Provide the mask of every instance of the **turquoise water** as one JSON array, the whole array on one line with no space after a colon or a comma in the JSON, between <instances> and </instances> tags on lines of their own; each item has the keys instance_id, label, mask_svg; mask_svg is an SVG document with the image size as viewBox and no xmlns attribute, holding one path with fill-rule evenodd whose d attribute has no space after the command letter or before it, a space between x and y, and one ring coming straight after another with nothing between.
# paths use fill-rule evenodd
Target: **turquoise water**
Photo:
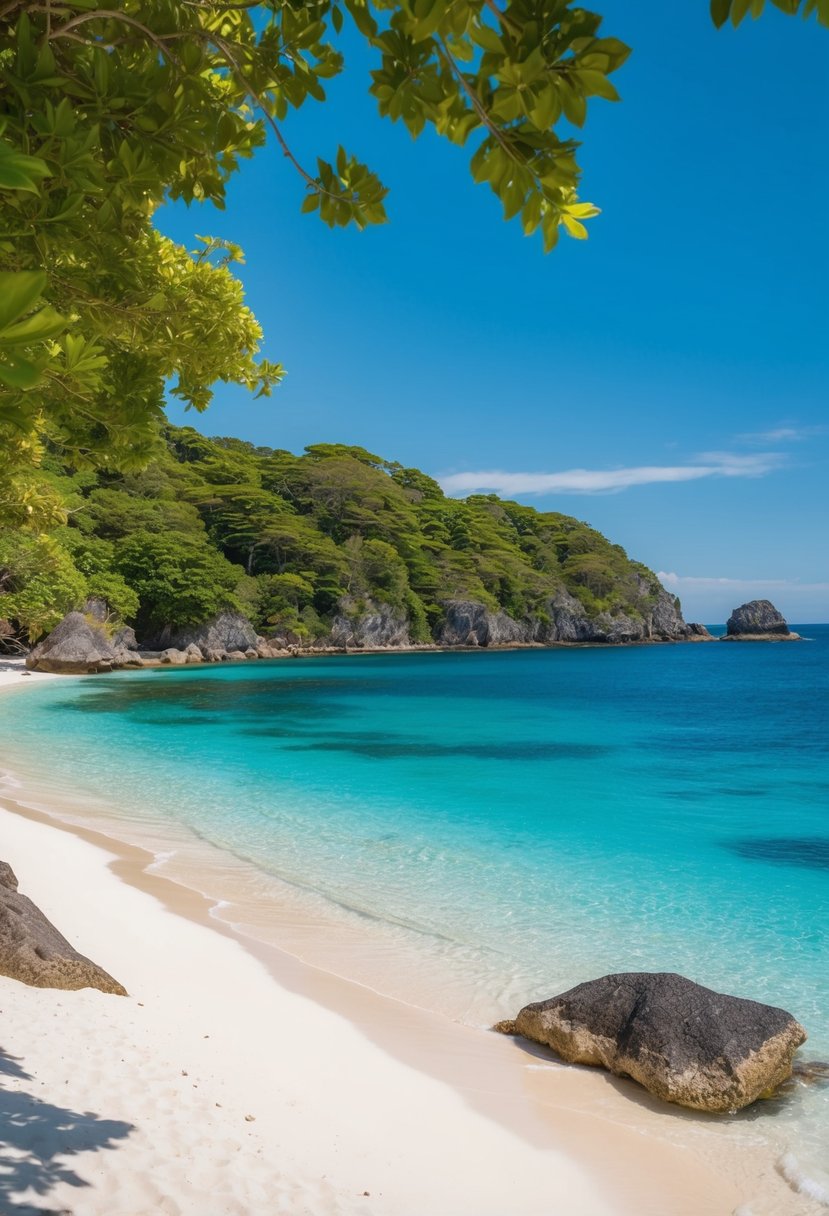
<instances>
[{"instance_id":1,"label":"turquoise water","mask_svg":"<svg viewBox=\"0 0 829 1216\"><path fill-rule=\"evenodd\" d=\"M800 626L809 641L798 644L721 644L341 657L142 672L43 684L0 701L0 737L12 742L15 760L82 790L144 827L173 822L321 901L337 916L370 922L373 932L439 963L452 978L452 1013L479 1023L613 969L678 970L705 984L788 1007L811 1032L806 1055L829 1059L829 626ZM796 1117L829 1121L827 1092L816 1087L795 1101Z\"/></svg>"}]
</instances>

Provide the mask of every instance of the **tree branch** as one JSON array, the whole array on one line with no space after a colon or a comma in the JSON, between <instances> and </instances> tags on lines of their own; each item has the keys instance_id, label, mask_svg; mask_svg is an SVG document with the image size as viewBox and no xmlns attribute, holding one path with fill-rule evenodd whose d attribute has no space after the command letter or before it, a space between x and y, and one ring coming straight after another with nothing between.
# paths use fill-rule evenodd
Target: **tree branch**
<instances>
[{"instance_id":1,"label":"tree branch","mask_svg":"<svg viewBox=\"0 0 829 1216\"><path fill-rule=\"evenodd\" d=\"M128 25L140 31L146 39L158 47L159 51L176 66L180 68L181 64L177 58L165 45L163 40L141 22L134 18L116 10L93 10L95 11L80 14L74 17L53 31L51 35L51 41L62 37L79 25L94 20L114 20Z\"/></svg>"},{"instance_id":2,"label":"tree branch","mask_svg":"<svg viewBox=\"0 0 829 1216\"><path fill-rule=\"evenodd\" d=\"M459 66L449 50L442 36L438 35L436 40L439 46L441 55L445 60L450 69L469 98L475 110L482 122L501 146L516 163L524 165L523 159L519 157L502 131L489 115L475 92L467 82Z\"/></svg>"}]
</instances>

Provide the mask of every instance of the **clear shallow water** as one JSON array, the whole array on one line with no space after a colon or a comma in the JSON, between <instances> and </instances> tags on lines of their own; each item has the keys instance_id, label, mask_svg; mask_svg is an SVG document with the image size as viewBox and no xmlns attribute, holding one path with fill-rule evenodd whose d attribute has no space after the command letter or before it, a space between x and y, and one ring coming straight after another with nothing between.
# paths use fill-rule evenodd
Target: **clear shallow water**
<instances>
[{"instance_id":1,"label":"clear shallow water","mask_svg":"<svg viewBox=\"0 0 829 1216\"><path fill-rule=\"evenodd\" d=\"M812 641L797 644L694 645L596 649L367 656L129 673L78 681L52 682L0 699L0 736L11 748L5 766L43 771L46 758L51 779L92 796L159 841L179 838L183 829L256 865L247 872L252 897L259 898L271 877L292 883L310 905L346 922L368 925L386 950L379 974L360 977L476 1023L513 1012L522 1004L615 969L677 970L713 987L786 1006L811 1032L806 1055L829 1060L829 626L799 627ZM798 1143L798 1155L817 1167L829 1160L829 1092L816 1086L769 1108L769 1122ZM164 825L178 824L179 837L164 837Z\"/></svg>"}]
</instances>

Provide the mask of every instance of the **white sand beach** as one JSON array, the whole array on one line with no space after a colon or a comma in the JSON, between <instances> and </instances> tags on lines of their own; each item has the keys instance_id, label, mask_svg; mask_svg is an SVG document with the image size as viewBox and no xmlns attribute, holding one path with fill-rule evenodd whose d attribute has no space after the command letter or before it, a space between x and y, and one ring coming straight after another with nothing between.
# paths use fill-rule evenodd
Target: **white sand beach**
<instances>
[{"instance_id":1,"label":"white sand beach","mask_svg":"<svg viewBox=\"0 0 829 1216\"><path fill-rule=\"evenodd\" d=\"M146 871L151 855L77 829L66 829L4 797L0 817L0 857L13 865L23 893L30 896L70 941L124 984L130 996L34 989L0 976L0 1211L22 1216L43 1212L93 1216L226 1216L367 1213L386 1216L805 1216L819 1208L791 1191L758 1148L739 1152L721 1140L712 1122L675 1117L648 1100L631 1100L632 1085L523 1052L512 1040L452 1023L315 970L273 949L247 946L214 921L203 897ZM14 663L0 673L4 689L23 688L39 676L23 677ZM13 769L13 741L4 740L2 765Z\"/></svg>"}]
</instances>

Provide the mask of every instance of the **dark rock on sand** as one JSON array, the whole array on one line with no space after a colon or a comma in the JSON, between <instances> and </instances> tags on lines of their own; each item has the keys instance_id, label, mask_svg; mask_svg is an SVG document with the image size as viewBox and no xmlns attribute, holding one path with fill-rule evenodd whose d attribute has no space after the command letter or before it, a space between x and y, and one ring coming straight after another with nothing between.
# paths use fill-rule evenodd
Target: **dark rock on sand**
<instances>
[{"instance_id":1,"label":"dark rock on sand","mask_svg":"<svg viewBox=\"0 0 829 1216\"><path fill-rule=\"evenodd\" d=\"M727 622L725 640L799 640L799 635L791 632L785 619L769 600L755 600L744 604L734 610Z\"/></svg>"},{"instance_id":2,"label":"dark rock on sand","mask_svg":"<svg viewBox=\"0 0 829 1216\"><path fill-rule=\"evenodd\" d=\"M0 973L32 986L70 990L92 987L107 993L126 995L126 990L106 972L73 948L30 899L19 893L17 880L10 866L0 861Z\"/></svg>"},{"instance_id":3,"label":"dark rock on sand","mask_svg":"<svg viewBox=\"0 0 829 1216\"><path fill-rule=\"evenodd\" d=\"M673 973L621 973L584 983L550 1000L525 1006L515 1020L515 1032L552 1048L566 1062L604 1067L616 1075L633 1078L660 1099L703 1111L721 1112L737 1110L768 1094L791 1075L794 1052L807 1038L805 1030L788 1012L772 1006L718 993Z\"/></svg>"}]
</instances>

